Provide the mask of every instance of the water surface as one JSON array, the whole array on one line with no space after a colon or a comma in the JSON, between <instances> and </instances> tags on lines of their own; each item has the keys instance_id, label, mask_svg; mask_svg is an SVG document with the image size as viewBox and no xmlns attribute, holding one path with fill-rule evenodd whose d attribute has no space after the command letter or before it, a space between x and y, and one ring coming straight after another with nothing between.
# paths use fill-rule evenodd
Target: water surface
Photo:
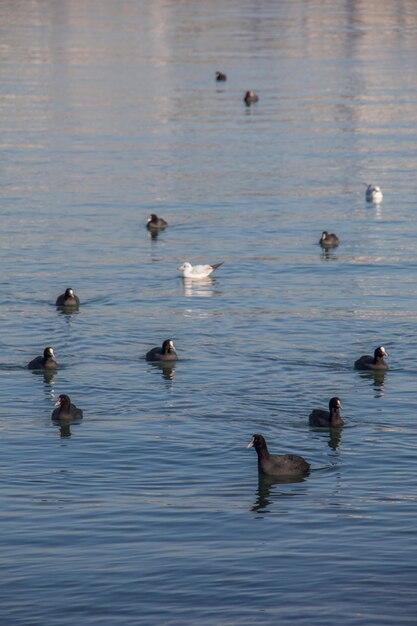
<instances>
[{"instance_id":1,"label":"water surface","mask_svg":"<svg viewBox=\"0 0 417 626\"><path fill-rule=\"evenodd\" d=\"M7 625L222 624L373 625L416 624L416 429L415 362L417 235L415 226L417 95L417 8L414 2L212 2L17 2L0 5L0 120L2 155L0 252L1 288L0 427L2 431L0 547L3 567L0 616ZM310 475L297 482L258 480L256 454L245 447L255 431L264 434L272 451L300 453L313 465ZM337 433L308 427L308 413L336 395L342 399L345 428ZM59 393L67 393L84 411L84 423L61 427L51 423L50 415ZM352 370L354 359L384 344L391 369L379 378ZM180 359L174 368L162 369L146 362L142 355L168 337L174 338ZM225 263L203 284L184 284L176 268L182 261ZM28 371L24 365L48 345L53 345L60 367L52 378ZM72 315L55 310L55 298L71 284L83 303ZM150 211L164 216L170 226L154 240L143 226ZM380 183L385 197L380 207L364 202L365 183ZM339 234L340 248L324 253L317 244L323 229ZM242 95L250 88L259 93L259 104L245 108ZM214 82L216 69L229 75L226 84Z\"/></svg>"}]
</instances>

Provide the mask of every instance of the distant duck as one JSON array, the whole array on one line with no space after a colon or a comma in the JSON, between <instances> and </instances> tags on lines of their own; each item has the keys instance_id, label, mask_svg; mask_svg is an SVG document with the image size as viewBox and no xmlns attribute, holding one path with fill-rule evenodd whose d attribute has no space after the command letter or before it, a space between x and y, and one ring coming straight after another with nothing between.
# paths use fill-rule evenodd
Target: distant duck
<instances>
[{"instance_id":1,"label":"distant duck","mask_svg":"<svg viewBox=\"0 0 417 626\"><path fill-rule=\"evenodd\" d=\"M339 397L332 397L329 402L329 411L320 409L315 409L310 413L309 418L309 423L311 426L328 427L337 427L343 425L343 420L340 414L341 403Z\"/></svg>"},{"instance_id":2,"label":"distant duck","mask_svg":"<svg viewBox=\"0 0 417 626\"><path fill-rule=\"evenodd\" d=\"M195 279L202 279L207 277L215 270L221 266L223 262L211 265L199 265L193 266L188 262L184 262L178 269L182 271L184 278Z\"/></svg>"},{"instance_id":3,"label":"distant duck","mask_svg":"<svg viewBox=\"0 0 417 626\"><path fill-rule=\"evenodd\" d=\"M83 418L83 411L72 404L69 396L65 394L61 394L58 399L55 405L57 408L54 409L51 415L51 420L58 420L79 419Z\"/></svg>"},{"instance_id":4,"label":"distant duck","mask_svg":"<svg viewBox=\"0 0 417 626\"><path fill-rule=\"evenodd\" d=\"M146 225L149 230L161 230L167 227L168 223L164 219L159 217L155 214L150 214L147 219L147 225Z\"/></svg>"},{"instance_id":5,"label":"distant duck","mask_svg":"<svg viewBox=\"0 0 417 626\"><path fill-rule=\"evenodd\" d=\"M43 356L38 356L28 363L27 367L32 370L49 369L54 369L57 367L57 363L54 357L55 357L54 352L52 347L46 347L44 350Z\"/></svg>"},{"instance_id":6,"label":"distant duck","mask_svg":"<svg viewBox=\"0 0 417 626\"><path fill-rule=\"evenodd\" d=\"M388 369L388 364L384 360L384 356L388 356L384 348L385 347L380 346L375 349L373 358L371 355L362 355L359 359L355 361L354 366L356 369L365 370L384 370Z\"/></svg>"},{"instance_id":7,"label":"distant duck","mask_svg":"<svg viewBox=\"0 0 417 626\"><path fill-rule=\"evenodd\" d=\"M266 442L263 436L259 434L254 434L247 448L255 447L258 457L258 467L259 473L269 476L277 476L300 475L307 473L310 467L309 463L304 460L301 456L291 454L283 455L273 455L269 453Z\"/></svg>"},{"instance_id":8,"label":"distant duck","mask_svg":"<svg viewBox=\"0 0 417 626\"><path fill-rule=\"evenodd\" d=\"M173 341L170 339L168 339L163 342L162 347L155 347L147 352L145 356L146 360L155 362L156 361L174 361L178 359L177 355Z\"/></svg>"},{"instance_id":9,"label":"distant duck","mask_svg":"<svg viewBox=\"0 0 417 626\"><path fill-rule=\"evenodd\" d=\"M383 194L379 186L371 184L370 183L367 187L366 192L366 201L368 202L372 202L376 204L378 204L382 202L383 198Z\"/></svg>"},{"instance_id":10,"label":"distant duck","mask_svg":"<svg viewBox=\"0 0 417 626\"><path fill-rule=\"evenodd\" d=\"M338 246L340 242L339 238L336 234L332 233L329 234L327 231L323 231L323 232L319 241L319 243L323 248L327 248L336 247Z\"/></svg>"},{"instance_id":11,"label":"distant duck","mask_svg":"<svg viewBox=\"0 0 417 626\"><path fill-rule=\"evenodd\" d=\"M244 97L244 101L248 106L254 103L258 102L259 98L258 96L254 91L250 90L251 91L247 91Z\"/></svg>"},{"instance_id":12,"label":"distant duck","mask_svg":"<svg viewBox=\"0 0 417 626\"><path fill-rule=\"evenodd\" d=\"M56 306L71 307L75 307L80 305L80 301L78 297L75 293L73 289L68 287L63 294L59 295L56 301Z\"/></svg>"},{"instance_id":13,"label":"distant duck","mask_svg":"<svg viewBox=\"0 0 417 626\"><path fill-rule=\"evenodd\" d=\"M216 71L216 81L219 82L223 82L227 80L227 75L219 71Z\"/></svg>"}]
</instances>

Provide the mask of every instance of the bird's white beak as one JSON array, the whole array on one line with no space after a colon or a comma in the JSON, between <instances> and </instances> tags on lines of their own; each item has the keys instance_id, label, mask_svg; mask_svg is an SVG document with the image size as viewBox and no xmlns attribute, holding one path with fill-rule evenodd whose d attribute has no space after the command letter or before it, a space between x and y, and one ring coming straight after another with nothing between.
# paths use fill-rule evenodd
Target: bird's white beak
<instances>
[{"instance_id":1,"label":"bird's white beak","mask_svg":"<svg viewBox=\"0 0 417 626\"><path fill-rule=\"evenodd\" d=\"M58 400L56 402L54 406L56 407L61 405L61 401L58 397Z\"/></svg>"},{"instance_id":2,"label":"bird's white beak","mask_svg":"<svg viewBox=\"0 0 417 626\"><path fill-rule=\"evenodd\" d=\"M247 446L247 448L252 448L254 445L254 438L252 438L252 439Z\"/></svg>"}]
</instances>

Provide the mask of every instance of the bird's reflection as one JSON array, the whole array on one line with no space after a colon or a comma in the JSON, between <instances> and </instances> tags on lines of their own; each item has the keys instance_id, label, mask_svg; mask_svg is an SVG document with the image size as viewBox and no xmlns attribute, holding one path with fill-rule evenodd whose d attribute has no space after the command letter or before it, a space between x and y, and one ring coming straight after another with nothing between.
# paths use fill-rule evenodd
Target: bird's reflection
<instances>
[{"instance_id":1,"label":"bird's reflection","mask_svg":"<svg viewBox=\"0 0 417 626\"><path fill-rule=\"evenodd\" d=\"M335 427L329 429L329 437L328 446L335 451L339 448L341 442L342 428L343 427Z\"/></svg>"},{"instance_id":2,"label":"bird's reflection","mask_svg":"<svg viewBox=\"0 0 417 626\"><path fill-rule=\"evenodd\" d=\"M159 235L159 230L157 229L150 229L152 228L148 229L148 235L151 240L152 241L156 241Z\"/></svg>"},{"instance_id":3,"label":"bird's reflection","mask_svg":"<svg viewBox=\"0 0 417 626\"><path fill-rule=\"evenodd\" d=\"M59 426L60 436L60 438L67 438L71 437L72 432L71 434L70 425L71 424L70 420L53 420L54 424Z\"/></svg>"},{"instance_id":4,"label":"bird's reflection","mask_svg":"<svg viewBox=\"0 0 417 626\"><path fill-rule=\"evenodd\" d=\"M70 426L73 425L82 424L82 419L52 419L52 424L59 427L60 438L68 438L72 435Z\"/></svg>"},{"instance_id":5,"label":"bird's reflection","mask_svg":"<svg viewBox=\"0 0 417 626\"><path fill-rule=\"evenodd\" d=\"M152 362L151 365L156 368L160 370L164 379L168 381L172 381L175 373L176 361L167 361L163 362Z\"/></svg>"},{"instance_id":6,"label":"bird's reflection","mask_svg":"<svg viewBox=\"0 0 417 626\"><path fill-rule=\"evenodd\" d=\"M57 305L56 308L58 312L64 315L69 316L70 316L79 312L79 304L70 304L68 305Z\"/></svg>"},{"instance_id":7,"label":"bird's reflection","mask_svg":"<svg viewBox=\"0 0 417 626\"><path fill-rule=\"evenodd\" d=\"M195 296L200 297L209 297L213 296L215 292L214 287L216 283L215 279L208 277L202 279L196 280L185 278L183 278L184 295L187 297L191 297Z\"/></svg>"},{"instance_id":8,"label":"bird's reflection","mask_svg":"<svg viewBox=\"0 0 417 626\"><path fill-rule=\"evenodd\" d=\"M386 370L370 370L366 371L361 371L360 375L364 380L368 380L373 388L375 393L375 398L380 398L384 396L385 378Z\"/></svg>"},{"instance_id":9,"label":"bird's reflection","mask_svg":"<svg viewBox=\"0 0 417 626\"><path fill-rule=\"evenodd\" d=\"M375 203L373 206L376 220L380 220L382 219L382 215L381 204L379 204Z\"/></svg>"},{"instance_id":10,"label":"bird's reflection","mask_svg":"<svg viewBox=\"0 0 417 626\"><path fill-rule=\"evenodd\" d=\"M48 388L53 385L54 377L56 373L56 369L46 369L42 370L33 370L32 373L34 375L42 378L46 387L48 390L48 395L50 395L50 391L52 391Z\"/></svg>"},{"instance_id":11,"label":"bird's reflection","mask_svg":"<svg viewBox=\"0 0 417 626\"><path fill-rule=\"evenodd\" d=\"M254 504L251 508L251 512L268 513L268 506L272 504L271 492L275 485L279 485L293 483L300 483L305 481L307 475L299 476L267 476L259 473L258 482L257 496ZM274 490L273 495L281 497L290 497L298 494L294 492Z\"/></svg>"},{"instance_id":12,"label":"bird's reflection","mask_svg":"<svg viewBox=\"0 0 417 626\"><path fill-rule=\"evenodd\" d=\"M341 443L342 434L343 426L332 427L328 427L312 426L310 428L316 433L320 436L321 434L324 437L328 438L328 445L332 450L336 451L339 447Z\"/></svg>"},{"instance_id":13,"label":"bird's reflection","mask_svg":"<svg viewBox=\"0 0 417 626\"><path fill-rule=\"evenodd\" d=\"M330 249L322 248L321 253L321 258L326 261L333 261L338 259L337 253L334 250Z\"/></svg>"}]
</instances>

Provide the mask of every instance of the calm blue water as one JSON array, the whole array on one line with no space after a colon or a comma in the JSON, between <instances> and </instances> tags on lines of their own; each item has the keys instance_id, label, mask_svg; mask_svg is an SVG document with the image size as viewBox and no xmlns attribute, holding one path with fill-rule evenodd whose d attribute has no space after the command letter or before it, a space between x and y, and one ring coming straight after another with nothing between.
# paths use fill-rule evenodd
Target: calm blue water
<instances>
[{"instance_id":1,"label":"calm blue water","mask_svg":"<svg viewBox=\"0 0 417 626\"><path fill-rule=\"evenodd\" d=\"M8 626L256 624L311 626L416 624L417 408L415 363L417 312L416 146L417 142L417 6L415 2L268 1L146 2L4 0L0 5L0 121L1 167L0 209L1 325L0 377L1 479L0 551L2 566L0 621ZM300 453L313 465L310 475L298 482L258 481L255 451L245 449L254 431L264 434L272 451ZM308 413L336 394L342 399L345 428L338 433L308 428ZM49 418L59 393L66 393L85 411L83 423L60 429ZM380 345L387 348L391 370L378 378L352 370L354 359ZM180 358L173 371L163 371L142 359L146 351L172 336ZM176 268L182 262L225 262L209 282L184 284ZM48 345L53 345L60 367L51 380L24 367ZM71 284L82 300L79 312L69 316L55 309L55 297ZM151 211L168 219L169 228L153 241L143 225ZM324 254L316 243L324 228L341 236L339 249ZM380 183L385 199L379 208L364 202L365 183ZM248 88L259 93L259 104L247 109L241 99ZM215 70L227 72L227 83L215 83Z\"/></svg>"}]
</instances>

